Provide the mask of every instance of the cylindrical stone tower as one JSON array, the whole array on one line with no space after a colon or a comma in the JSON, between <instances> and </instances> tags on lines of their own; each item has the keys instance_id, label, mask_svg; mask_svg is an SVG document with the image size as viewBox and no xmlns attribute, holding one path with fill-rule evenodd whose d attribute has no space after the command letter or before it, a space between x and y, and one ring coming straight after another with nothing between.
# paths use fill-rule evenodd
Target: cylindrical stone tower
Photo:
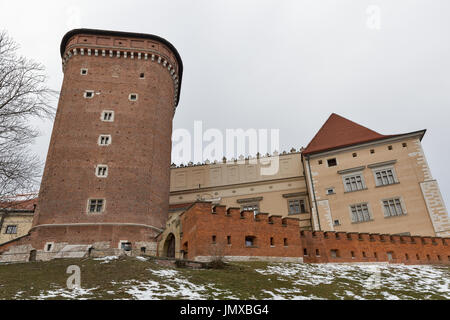
<instances>
[{"instance_id":1,"label":"cylindrical stone tower","mask_svg":"<svg viewBox=\"0 0 450 320\"><path fill-rule=\"evenodd\" d=\"M169 193L172 121L179 99L182 75L182 61L175 47L156 35L86 29L77 29L66 33L61 44L64 77L32 229L33 246L38 250L55 249L68 244L93 245L102 248L129 248L138 249L149 253L155 249L155 237L165 225L168 213Z\"/></svg>"}]
</instances>

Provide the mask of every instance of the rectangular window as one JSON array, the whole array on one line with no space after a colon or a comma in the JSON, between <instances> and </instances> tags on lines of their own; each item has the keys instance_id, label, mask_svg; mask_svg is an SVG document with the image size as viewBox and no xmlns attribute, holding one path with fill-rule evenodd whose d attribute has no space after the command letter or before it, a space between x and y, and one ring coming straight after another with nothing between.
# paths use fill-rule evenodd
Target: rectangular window
<instances>
[{"instance_id":1,"label":"rectangular window","mask_svg":"<svg viewBox=\"0 0 450 320\"><path fill-rule=\"evenodd\" d=\"M256 214L259 213L259 204L255 203L253 204L246 204L241 207L241 210L244 211L253 211L255 215Z\"/></svg>"},{"instance_id":2,"label":"rectangular window","mask_svg":"<svg viewBox=\"0 0 450 320\"><path fill-rule=\"evenodd\" d=\"M288 246L288 240L289 239L285 238L283 239L283 243L285 247Z\"/></svg>"},{"instance_id":3,"label":"rectangular window","mask_svg":"<svg viewBox=\"0 0 450 320\"><path fill-rule=\"evenodd\" d=\"M337 166L337 162L336 158L331 158L333 159L328 159L327 161L328 167Z\"/></svg>"},{"instance_id":4,"label":"rectangular window","mask_svg":"<svg viewBox=\"0 0 450 320\"><path fill-rule=\"evenodd\" d=\"M88 210L89 213L96 213L103 212L104 208L104 203L105 203L104 199L89 199Z\"/></svg>"},{"instance_id":5,"label":"rectangular window","mask_svg":"<svg viewBox=\"0 0 450 320\"><path fill-rule=\"evenodd\" d=\"M288 200L288 214L295 214L306 213L305 199L293 199L292 200Z\"/></svg>"},{"instance_id":6,"label":"rectangular window","mask_svg":"<svg viewBox=\"0 0 450 320\"><path fill-rule=\"evenodd\" d=\"M5 234L17 234L17 225L9 225L6 227Z\"/></svg>"},{"instance_id":7,"label":"rectangular window","mask_svg":"<svg viewBox=\"0 0 450 320\"><path fill-rule=\"evenodd\" d=\"M102 121L109 122L113 122L114 120L114 111L105 110L102 112L101 119Z\"/></svg>"},{"instance_id":8,"label":"rectangular window","mask_svg":"<svg viewBox=\"0 0 450 320\"><path fill-rule=\"evenodd\" d=\"M363 177L360 173L356 175L346 176L343 177L344 183L345 191L348 192L356 191L365 189L365 185Z\"/></svg>"},{"instance_id":9,"label":"rectangular window","mask_svg":"<svg viewBox=\"0 0 450 320\"><path fill-rule=\"evenodd\" d=\"M100 135L99 137L98 144L102 146L105 146L111 144L111 136L109 135Z\"/></svg>"},{"instance_id":10,"label":"rectangular window","mask_svg":"<svg viewBox=\"0 0 450 320\"><path fill-rule=\"evenodd\" d=\"M82 75L87 75L88 71L88 69L86 68L81 68L80 73Z\"/></svg>"},{"instance_id":11,"label":"rectangular window","mask_svg":"<svg viewBox=\"0 0 450 320\"><path fill-rule=\"evenodd\" d=\"M90 90L86 90L84 93L84 98L90 99L94 97L94 91Z\"/></svg>"},{"instance_id":12,"label":"rectangular window","mask_svg":"<svg viewBox=\"0 0 450 320\"><path fill-rule=\"evenodd\" d=\"M371 219L371 215L369 211L368 204L366 203L362 203L360 204L351 205L350 207L351 215L351 218L352 222L363 222L370 221Z\"/></svg>"},{"instance_id":13,"label":"rectangular window","mask_svg":"<svg viewBox=\"0 0 450 320\"><path fill-rule=\"evenodd\" d=\"M400 198L394 198L390 199L387 199L383 200L384 214L385 217L398 216L405 215L406 213L404 209L403 208L402 203Z\"/></svg>"},{"instance_id":14,"label":"rectangular window","mask_svg":"<svg viewBox=\"0 0 450 320\"><path fill-rule=\"evenodd\" d=\"M270 239L270 246L274 246L274 239L272 236Z\"/></svg>"},{"instance_id":15,"label":"rectangular window","mask_svg":"<svg viewBox=\"0 0 450 320\"><path fill-rule=\"evenodd\" d=\"M389 169L384 169L374 170L375 180L376 178L376 184L377 186L388 185L392 184L397 183L397 181L394 170L393 168L387 168Z\"/></svg>"},{"instance_id":16,"label":"rectangular window","mask_svg":"<svg viewBox=\"0 0 450 320\"><path fill-rule=\"evenodd\" d=\"M96 169L96 176L99 177L107 177L108 173L108 166L104 165L98 165Z\"/></svg>"},{"instance_id":17,"label":"rectangular window","mask_svg":"<svg viewBox=\"0 0 450 320\"><path fill-rule=\"evenodd\" d=\"M330 254L332 258L338 258L339 256L339 250L335 249L331 249L333 250L330 250Z\"/></svg>"},{"instance_id":18,"label":"rectangular window","mask_svg":"<svg viewBox=\"0 0 450 320\"><path fill-rule=\"evenodd\" d=\"M129 94L129 100L132 101L137 101L138 99L138 94L136 93L133 93Z\"/></svg>"},{"instance_id":19,"label":"rectangular window","mask_svg":"<svg viewBox=\"0 0 450 320\"><path fill-rule=\"evenodd\" d=\"M231 245L231 236L227 236L227 244L230 245Z\"/></svg>"},{"instance_id":20,"label":"rectangular window","mask_svg":"<svg viewBox=\"0 0 450 320\"><path fill-rule=\"evenodd\" d=\"M253 247L255 244L255 237L251 236L246 236L245 239L245 246L248 247Z\"/></svg>"}]
</instances>

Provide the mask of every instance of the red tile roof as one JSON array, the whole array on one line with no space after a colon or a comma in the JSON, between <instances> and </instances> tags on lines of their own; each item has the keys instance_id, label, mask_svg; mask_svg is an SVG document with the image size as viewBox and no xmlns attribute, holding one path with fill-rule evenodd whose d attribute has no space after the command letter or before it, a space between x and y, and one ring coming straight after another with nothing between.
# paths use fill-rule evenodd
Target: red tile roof
<instances>
[{"instance_id":1,"label":"red tile roof","mask_svg":"<svg viewBox=\"0 0 450 320\"><path fill-rule=\"evenodd\" d=\"M403 134L387 135L383 135L356 123L341 116L334 113L333 112L308 145L302 152L305 155L330 150L362 143L364 143L399 136Z\"/></svg>"},{"instance_id":2,"label":"red tile roof","mask_svg":"<svg viewBox=\"0 0 450 320\"><path fill-rule=\"evenodd\" d=\"M0 209L19 210L25 210L34 211L35 207L36 203L37 205L38 198L31 198L33 199L20 200L6 201L0 202Z\"/></svg>"}]
</instances>

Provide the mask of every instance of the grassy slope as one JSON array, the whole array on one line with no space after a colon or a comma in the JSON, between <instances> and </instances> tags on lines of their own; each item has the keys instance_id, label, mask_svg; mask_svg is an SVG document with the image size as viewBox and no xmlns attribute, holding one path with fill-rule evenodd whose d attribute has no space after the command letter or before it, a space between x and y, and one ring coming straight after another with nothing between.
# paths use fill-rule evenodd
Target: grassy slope
<instances>
[{"instance_id":1,"label":"grassy slope","mask_svg":"<svg viewBox=\"0 0 450 320\"><path fill-rule=\"evenodd\" d=\"M233 263L222 269L195 270L163 267L152 261L141 261L134 258L122 258L108 263L97 260L61 259L48 262L37 262L20 264L0 265L0 299L61 298L116 299L142 298L147 299L159 298L166 299L188 298L193 299L249 299L286 298L357 299L361 298L372 299L385 299L393 296L410 299L448 299L450 295L448 288L448 281L438 280L443 275L448 279L450 275L450 267L425 267L424 274L432 274L432 279L425 282L421 279L415 277L416 269L383 269L389 279L395 274L395 279L385 283L379 289L367 290L364 280L372 274L365 269L346 267L342 270L331 266L274 264L259 262ZM81 288L92 290L88 292L80 292L75 296L72 290L66 289L66 281L69 276L66 272L68 265L78 265L81 269ZM421 280L420 290L416 289ZM292 271L291 275L285 273Z\"/></svg>"}]
</instances>

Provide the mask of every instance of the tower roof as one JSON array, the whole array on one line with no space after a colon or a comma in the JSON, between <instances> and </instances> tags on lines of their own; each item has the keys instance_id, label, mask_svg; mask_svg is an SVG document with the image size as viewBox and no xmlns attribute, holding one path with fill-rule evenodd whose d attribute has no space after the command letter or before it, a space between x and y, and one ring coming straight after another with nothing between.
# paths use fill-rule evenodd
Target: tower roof
<instances>
[{"instance_id":1,"label":"tower roof","mask_svg":"<svg viewBox=\"0 0 450 320\"><path fill-rule=\"evenodd\" d=\"M303 151L302 153L306 155L340 148L363 143L401 136L406 134L383 135L343 117L333 112ZM421 131L417 131L417 133L422 133L421 139L426 130Z\"/></svg>"}]
</instances>

